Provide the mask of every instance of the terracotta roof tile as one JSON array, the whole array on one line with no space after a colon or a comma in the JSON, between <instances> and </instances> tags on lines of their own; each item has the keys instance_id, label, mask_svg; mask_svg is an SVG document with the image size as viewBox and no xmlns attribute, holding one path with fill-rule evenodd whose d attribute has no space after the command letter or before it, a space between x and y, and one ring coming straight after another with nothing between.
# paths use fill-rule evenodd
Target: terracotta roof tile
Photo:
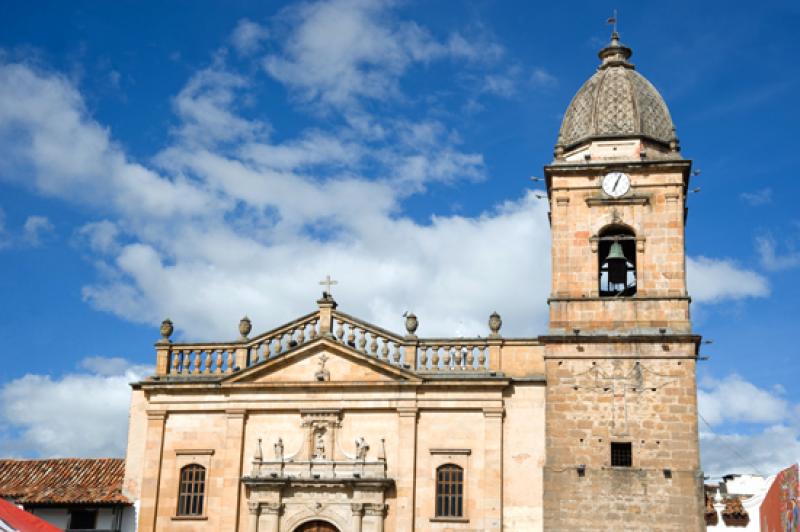
<instances>
[{"instance_id":1,"label":"terracotta roof tile","mask_svg":"<svg viewBox=\"0 0 800 532\"><path fill-rule=\"evenodd\" d=\"M12 498L23 504L130 504L129 500L122 494L125 464L124 459L108 458L90 459L64 458L62 459L28 460L0 460L0 497Z\"/></svg>"}]
</instances>

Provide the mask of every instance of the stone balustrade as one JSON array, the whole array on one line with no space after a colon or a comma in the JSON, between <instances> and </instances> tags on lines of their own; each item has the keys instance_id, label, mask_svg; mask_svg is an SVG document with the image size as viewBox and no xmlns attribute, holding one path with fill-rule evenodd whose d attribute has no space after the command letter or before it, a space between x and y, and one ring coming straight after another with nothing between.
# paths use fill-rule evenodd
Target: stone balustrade
<instances>
[{"instance_id":1,"label":"stone balustrade","mask_svg":"<svg viewBox=\"0 0 800 532\"><path fill-rule=\"evenodd\" d=\"M320 318L318 313L314 312L285 325L261 335L244 344L248 350L247 367L257 364L271 358L276 357L317 338L320 334L319 327Z\"/></svg>"},{"instance_id":2,"label":"stone balustrade","mask_svg":"<svg viewBox=\"0 0 800 532\"><path fill-rule=\"evenodd\" d=\"M476 338L461 338L457 339L424 339L420 340L416 350L416 363L415 367L417 371L445 372L450 371L487 371L489 367L489 344L486 339Z\"/></svg>"},{"instance_id":3,"label":"stone balustrade","mask_svg":"<svg viewBox=\"0 0 800 532\"><path fill-rule=\"evenodd\" d=\"M340 312L334 312L332 316L333 320L333 325L332 329L334 336L338 342L349 346L367 355L400 367L410 367L411 361L407 361L405 354L404 338L395 334Z\"/></svg>"},{"instance_id":4,"label":"stone balustrade","mask_svg":"<svg viewBox=\"0 0 800 532\"><path fill-rule=\"evenodd\" d=\"M168 353L168 374L173 375L217 375L231 373L235 365L236 346L223 344L180 344L171 348Z\"/></svg>"},{"instance_id":5,"label":"stone balustrade","mask_svg":"<svg viewBox=\"0 0 800 532\"><path fill-rule=\"evenodd\" d=\"M321 460L299 461L286 460L280 461L265 461L253 460L250 478L256 479L262 478L304 480L363 479L387 479L387 466L385 460L375 461L351 460L345 461Z\"/></svg>"},{"instance_id":6,"label":"stone balustrade","mask_svg":"<svg viewBox=\"0 0 800 532\"><path fill-rule=\"evenodd\" d=\"M418 338L414 333L418 325L416 316L407 313L406 320L407 335L402 336L365 322L337 310L333 299L322 299L319 310L253 338L247 338L252 325L246 316L239 322L240 340L235 342L211 343L172 343L169 339L174 329L171 320L164 320L161 326L162 339L157 343L157 376L183 377L213 377L232 373L283 355L319 338L324 337L351 348L365 355L401 368L426 373L489 372L493 367L491 358L496 355L502 341L499 334L501 319L496 313L490 315L489 325L491 332L488 338Z\"/></svg>"}]
</instances>

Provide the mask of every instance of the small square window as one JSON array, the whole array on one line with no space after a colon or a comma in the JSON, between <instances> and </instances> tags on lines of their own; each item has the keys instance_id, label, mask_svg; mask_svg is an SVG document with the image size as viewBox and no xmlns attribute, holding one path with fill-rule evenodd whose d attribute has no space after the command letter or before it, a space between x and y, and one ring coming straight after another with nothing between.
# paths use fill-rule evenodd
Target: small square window
<instances>
[{"instance_id":1,"label":"small square window","mask_svg":"<svg viewBox=\"0 0 800 532\"><path fill-rule=\"evenodd\" d=\"M629 442L611 442L611 466L620 467L632 467L632 444Z\"/></svg>"}]
</instances>

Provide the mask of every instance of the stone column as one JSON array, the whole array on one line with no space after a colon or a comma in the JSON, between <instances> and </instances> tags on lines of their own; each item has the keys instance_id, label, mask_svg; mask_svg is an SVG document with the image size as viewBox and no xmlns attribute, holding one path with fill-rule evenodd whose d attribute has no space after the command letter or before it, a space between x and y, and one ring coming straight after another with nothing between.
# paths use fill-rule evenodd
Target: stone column
<instances>
[{"instance_id":1,"label":"stone column","mask_svg":"<svg viewBox=\"0 0 800 532\"><path fill-rule=\"evenodd\" d=\"M502 530L503 488L503 464L502 460L503 442L503 407L490 407L484 409L484 464L482 473L484 526L482 530Z\"/></svg>"},{"instance_id":2,"label":"stone column","mask_svg":"<svg viewBox=\"0 0 800 532\"><path fill-rule=\"evenodd\" d=\"M384 528L384 521L386 513L386 505L382 503L377 504L365 504L365 514L368 516L372 516L376 519L372 519L375 523L374 532L383 532ZM397 530L407 530L402 527Z\"/></svg>"},{"instance_id":3,"label":"stone column","mask_svg":"<svg viewBox=\"0 0 800 532\"><path fill-rule=\"evenodd\" d=\"M220 530L238 530L240 495L242 489L240 480L242 475L244 426L246 411L242 409L231 409L226 411L227 420L225 446L222 455L222 483L223 487L222 502L220 509Z\"/></svg>"},{"instance_id":4,"label":"stone column","mask_svg":"<svg viewBox=\"0 0 800 532\"><path fill-rule=\"evenodd\" d=\"M280 528L280 518L284 504L272 502L274 503L261 503L261 515L259 521L259 532L279 532Z\"/></svg>"},{"instance_id":5,"label":"stone column","mask_svg":"<svg viewBox=\"0 0 800 532\"><path fill-rule=\"evenodd\" d=\"M353 528L353 532L362 532L362 518L364 514L364 504L358 503L351 504Z\"/></svg>"},{"instance_id":6,"label":"stone column","mask_svg":"<svg viewBox=\"0 0 800 532\"><path fill-rule=\"evenodd\" d=\"M418 409L414 407L398 407L398 450L396 487L397 515L396 530L413 532L415 524L415 491L416 469L417 423Z\"/></svg>"},{"instance_id":7,"label":"stone column","mask_svg":"<svg viewBox=\"0 0 800 532\"><path fill-rule=\"evenodd\" d=\"M138 530L142 532L151 532L155 530L156 523L163 451L163 443L167 411L147 411L147 425L141 491L140 512Z\"/></svg>"},{"instance_id":8,"label":"stone column","mask_svg":"<svg viewBox=\"0 0 800 532\"><path fill-rule=\"evenodd\" d=\"M260 511L260 504L257 502L249 502L248 505L249 515L247 532L258 532L258 523Z\"/></svg>"}]
</instances>

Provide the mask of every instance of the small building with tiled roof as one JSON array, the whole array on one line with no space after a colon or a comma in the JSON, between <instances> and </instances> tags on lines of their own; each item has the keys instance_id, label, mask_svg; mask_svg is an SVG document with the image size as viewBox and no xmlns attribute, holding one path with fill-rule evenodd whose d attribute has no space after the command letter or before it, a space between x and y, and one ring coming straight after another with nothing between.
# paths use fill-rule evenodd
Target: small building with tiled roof
<instances>
[{"instance_id":1,"label":"small building with tiled roof","mask_svg":"<svg viewBox=\"0 0 800 532\"><path fill-rule=\"evenodd\" d=\"M88 530L122 532L135 530L135 521L132 503L122 492L125 467L125 459L113 458L63 458L59 459L24 460L6 459L0 461L0 497L21 507L25 510L59 528L66 530Z\"/></svg>"}]
</instances>

